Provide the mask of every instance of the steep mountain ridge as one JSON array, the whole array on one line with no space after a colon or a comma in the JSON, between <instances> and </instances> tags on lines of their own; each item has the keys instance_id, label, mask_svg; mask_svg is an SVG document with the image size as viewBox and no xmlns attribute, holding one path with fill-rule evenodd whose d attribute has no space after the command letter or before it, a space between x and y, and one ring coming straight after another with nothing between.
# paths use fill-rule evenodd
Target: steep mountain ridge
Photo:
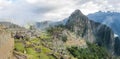
<instances>
[{"instance_id":1,"label":"steep mountain ridge","mask_svg":"<svg viewBox=\"0 0 120 59\"><path fill-rule=\"evenodd\" d=\"M97 22L104 24L110 27L114 32L116 34L120 36L120 28L119 30L120 26L119 27L120 23L120 13L118 12L109 12L111 11L105 12L100 11L98 12L87 15L89 19L94 21Z\"/></svg>"},{"instance_id":2,"label":"steep mountain ridge","mask_svg":"<svg viewBox=\"0 0 120 59\"><path fill-rule=\"evenodd\" d=\"M106 48L107 48L107 49L111 54L115 51L113 51L114 45L114 34L112 30L107 26L93 21L89 20L87 16L86 18L86 16L82 14L80 10L76 10L76 11L72 13L72 14L69 18L67 24L66 22L66 27L72 31L74 32L81 37L84 37L82 38L86 39L86 41L93 43L95 43L100 46L102 46Z\"/></svg>"},{"instance_id":3,"label":"steep mountain ridge","mask_svg":"<svg viewBox=\"0 0 120 59\"><path fill-rule=\"evenodd\" d=\"M74 59L74 57L80 59L110 59L114 59L113 56L120 56L120 44L119 46L120 41L119 37L114 37L114 33L111 28L103 24L89 20L89 18L84 15L80 10L75 10L68 18L62 21L58 22L48 22L36 23L37 28L43 28L48 31L44 32L40 32L40 34L41 35L30 38L25 38L20 36L22 38L15 38L14 57L15 55L16 59ZM11 38L12 39L10 35L11 35L9 32L9 35L3 33L7 31L2 31L1 33L0 31L1 36L0 36L0 51L6 52L8 53L3 56L1 56L2 55L1 53L3 52L0 52L0 56L2 59L6 59L11 58L13 59L12 53L13 51L13 43L14 41L11 42ZM25 32L25 29L18 26L14 25L8 26L12 23L4 23L4 22L0 24L2 24L9 27L6 28L6 27L1 28L0 30L6 29L12 31L10 30L11 28L13 32L20 31L20 33L24 32ZM37 29L32 29L33 27L31 29L31 31L34 30L32 33L30 32L30 31L25 33L27 34L31 33L31 34L34 34L36 30ZM4 42L8 44L4 44L4 45L5 46L1 46ZM4 41L7 40L10 39L10 41ZM4 49L7 47L8 47L8 49ZM33 35L29 36L31 37ZM4 40L2 39L3 37L4 39ZM3 48L2 50L1 47ZM23 31L21 30L23 29ZM107 53L106 51L107 49ZM110 57L109 55L110 53ZM17 29L19 30L16 30Z\"/></svg>"},{"instance_id":4,"label":"steep mountain ridge","mask_svg":"<svg viewBox=\"0 0 120 59\"><path fill-rule=\"evenodd\" d=\"M0 25L3 25L7 28L24 28L20 26L12 23L10 22L0 22Z\"/></svg>"}]
</instances>

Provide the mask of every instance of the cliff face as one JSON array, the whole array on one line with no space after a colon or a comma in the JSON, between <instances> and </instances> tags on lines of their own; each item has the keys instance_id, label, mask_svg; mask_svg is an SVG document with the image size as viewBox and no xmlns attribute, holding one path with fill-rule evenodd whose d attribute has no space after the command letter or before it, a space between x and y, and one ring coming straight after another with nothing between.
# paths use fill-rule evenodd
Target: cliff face
<instances>
[{"instance_id":1,"label":"cliff face","mask_svg":"<svg viewBox=\"0 0 120 59\"><path fill-rule=\"evenodd\" d=\"M119 27L120 23L120 13L116 12L109 12L111 11L105 12L100 11L98 12L87 15L89 19L93 20L97 22L99 22L105 24L111 28L116 34L120 36L120 28L119 30L120 26Z\"/></svg>"},{"instance_id":2,"label":"cliff face","mask_svg":"<svg viewBox=\"0 0 120 59\"><path fill-rule=\"evenodd\" d=\"M0 26L0 59L13 59L13 54L14 44L14 40L15 39L11 38L11 34L4 29L3 30L3 26Z\"/></svg>"},{"instance_id":3,"label":"cliff face","mask_svg":"<svg viewBox=\"0 0 120 59\"><path fill-rule=\"evenodd\" d=\"M69 18L66 24L66 27L77 34L79 36L85 39L86 39L86 41L93 43L95 43L99 45L100 46L105 46L103 47L107 48L108 51L112 53L113 52L114 44L114 34L112 30L108 27L105 25L92 21L87 18L89 17L86 17L86 16L82 14L80 10L76 10L76 11L72 13L72 14Z\"/></svg>"},{"instance_id":4,"label":"cliff face","mask_svg":"<svg viewBox=\"0 0 120 59\"><path fill-rule=\"evenodd\" d=\"M119 37L115 37L115 42L114 47L115 55L118 55L119 57L120 53L120 38Z\"/></svg>"}]
</instances>

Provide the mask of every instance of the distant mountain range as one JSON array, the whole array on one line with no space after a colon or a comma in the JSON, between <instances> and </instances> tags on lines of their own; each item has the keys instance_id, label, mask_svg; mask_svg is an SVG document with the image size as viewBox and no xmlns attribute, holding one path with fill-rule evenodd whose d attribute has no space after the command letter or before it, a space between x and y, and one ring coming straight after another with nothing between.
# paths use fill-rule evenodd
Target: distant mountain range
<instances>
[{"instance_id":1,"label":"distant mountain range","mask_svg":"<svg viewBox=\"0 0 120 59\"><path fill-rule=\"evenodd\" d=\"M14 51L20 52L18 45L16 45L16 43L20 43L23 45L22 50L23 48L23 52L21 52L21 53L26 54L30 56L37 57L31 59L39 59L39 57L40 55L41 57L41 53L45 55L44 57L48 57L49 55L53 55L55 58L56 59L68 59L70 58L65 58L66 56L71 58L71 55L75 57L75 58L82 59L117 59L113 57L116 56L120 56L120 39L119 37L115 37L114 34L118 34L120 37L120 23L119 16L120 18L120 13L112 12L98 12L93 14L89 14L88 17L85 15L79 10L75 10L69 17L64 19L65 20L59 21L51 21L35 22L32 26L34 27L31 27L31 25L29 25L31 28L28 29L35 28L35 29L30 30L23 28L25 27L19 27L21 26L8 22L0 22L0 25L2 25L6 27L5 29L12 30L12 32L18 33L20 31L21 31L20 33L25 32L24 34L30 35L31 38L35 33L35 32L39 33L38 36L32 38L36 38L34 39L29 39L28 35L26 40L26 38L21 39L17 42L16 38L15 41L15 46L16 46ZM13 54L18 56L16 57L19 59L22 57L27 56L25 55L19 55L15 54L15 53ZM41 49L41 47L44 47L46 52L49 48L50 52L48 53L42 51L45 51ZM33 49L29 51L35 51L35 53L32 53L32 55L28 53L29 49ZM41 32L37 31L38 28L39 30L40 28ZM25 53L24 52L25 50L27 52ZM45 34L44 31L41 30L45 30ZM26 59L28 58L24 58L22 59ZM31 32L32 34L32 35L30 34ZM0 39L0 40L4 40L2 39ZM29 43L29 44L27 43L28 41ZM38 56L34 56L37 55L39 55ZM42 58L45 59L47 59L46 58ZM25 31L27 30L27 32ZM57 56L56 54L57 52ZM117 58L119 59L119 57ZM50 58L47 58L48 59Z\"/></svg>"},{"instance_id":2,"label":"distant mountain range","mask_svg":"<svg viewBox=\"0 0 120 59\"><path fill-rule=\"evenodd\" d=\"M48 21L36 22L34 24L35 28L37 28L43 30L49 27L53 27L57 25L61 25L59 24L65 25L67 21L67 18L63 19L65 20L59 21Z\"/></svg>"},{"instance_id":3,"label":"distant mountain range","mask_svg":"<svg viewBox=\"0 0 120 59\"><path fill-rule=\"evenodd\" d=\"M90 20L95 20L93 21L99 22L103 24L105 24L111 28L112 28L112 29L116 34L120 36L120 13L116 12L109 12L111 11L105 12L100 11L92 14L87 15Z\"/></svg>"},{"instance_id":4,"label":"distant mountain range","mask_svg":"<svg viewBox=\"0 0 120 59\"><path fill-rule=\"evenodd\" d=\"M0 22L0 25L2 25L6 27L7 28L12 29L15 28L13 29L17 28L21 29L25 29L25 28L18 25L14 24L10 22Z\"/></svg>"},{"instance_id":5,"label":"distant mountain range","mask_svg":"<svg viewBox=\"0 0 120 59\"><path fill-rule=\"evenodd\" d=\"M119 36L120 36L120 13L116 12L109 12L111 11L105 12L100 11L92 14L87 15L89 19L94 21L97 22L104 24L110 27L114 32L116 34ZM68 18L65 19L61 21L55 22L50 21L38 22L35 23L36 28L43 29L44 29L50 26L50 27L53 26L61 24L64 24L65 25L68 20Z\"/></svg>"},{"instance_id":6,"label":"distant mountain range","mask_svg":"<svg viewBox=\"0 0 120 59\"><path fill-rule=\"evenodd\" d=\"M106 47L108 51L112 54L112 53L120 55L119 54L120 52L118 51L119 49L118 41L120 44L119 38L115 38L114 35L114 34L118 34L120 37L120 28L119 30L120 26L119 27L120 23L120 19L119 21L120 13L112 12L103 12L99 11L99 12L93 14L89 14L88 17L83 14L82 13L80 10L75 10L71 15L71 16L62 21L56 22L44 21L46 22L37 22L36 24L37 28L41 29L42 27L42 29L45 28L52 26L58 25L62 24L66 26L66 28L73 32L77 35L85 39L86 39L86 41L98 44L99 46L103 46ZM115 47L117 48L114 48Z\"/></svg>"}]
</instances>

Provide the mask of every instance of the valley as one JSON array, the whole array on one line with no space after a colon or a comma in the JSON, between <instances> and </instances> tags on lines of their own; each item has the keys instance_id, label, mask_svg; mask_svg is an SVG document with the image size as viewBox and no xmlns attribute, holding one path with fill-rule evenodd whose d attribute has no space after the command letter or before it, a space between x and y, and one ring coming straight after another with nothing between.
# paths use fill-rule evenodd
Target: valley
<instances>
[{"instance_id":1,"label":"valley","mask_svg":"<svg viewBox=\"0 0 120 59\"><path fill-rule=\"evenodd\" d=\"M114 37L114 33L111 28L103 24L89 20L89 18L83 14L80 10L75 10L68 18L63 21L55 23L53 22L46 22L38 23L34 25L29 25L29 28L26 29L26 28L18 26L18 25L7 22L1 22L0 24L5 27L2 27L1 30L2 30L0 33L0 57L3 59L119 59L120 53L119 43L120 43L119 37ZM8 32L7 34L3 34L4 32ZM8 53L3 55L2 55L3 53ZM3 56L7 56L6 58ZM65 20L65 24L64 22ZM3 37L5 38L2 38ZM8 54L10 55L7 55Z\"/></svg>"}]
</instances>

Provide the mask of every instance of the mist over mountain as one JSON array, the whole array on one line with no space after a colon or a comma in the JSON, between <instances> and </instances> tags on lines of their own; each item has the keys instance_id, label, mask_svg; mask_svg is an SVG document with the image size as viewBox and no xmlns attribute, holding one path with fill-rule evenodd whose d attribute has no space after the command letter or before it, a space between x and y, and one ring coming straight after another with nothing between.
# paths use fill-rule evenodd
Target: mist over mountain
<instances>
[{"instance_id":1,"label":"mist over mountain","mask_svg":"<svg viewBox=\"0 0 120 59\"><path fill-rule=\"evenodd\" d=\"M68 18L66 18L60 21L48 21L36 22L32 25L36 27L35 28L43 30L49 28L49 27L53 27L59 25L65 25L68 20Z\"/></svg>"},{"instance_id":2,"label":"mist over mountain","mask_svg":"<svg viewBox=\"0 0 120 59\"><path fill-rule=\"evenodd\" d=\"M120 59L120 0L0 0L0 59Z\"/></svg>"},{"instance_id":3,"label":"mist over mountain","mask_svg":"<svg viewBox=\"0 0 120 59\"><path fill-rule=\"evenodd\" d=\"M112 29L116 34L120 36L120 13L116 12L109 12L111 11L105 12L100 11L92 14L87 15L89 19L90 17L90 20L95 20L93 21L99 22L103 24L105 24L111 28L112 28Z\"/></svg>"},{"instance_id":4,"label":"mist over mountain","mask_svg":"<svg viewBox=\"0 0 120 59\"><path fill-rule=\"evenodd\" d=\"M110 26L113 22L114 24L113 20L114 19L109 18L108 16L107 21L102 20L100 21L96 19L96 21L90 19L85 15L78 9L77 9L67 18L61 21L50 21L36 22L31 25L28 25L28 29L23 28L25 27L19 27L21 26L8 22L0 22L1 25L5 26L6 31L12 32L11 33L11 35L14 40L15 45L14 50L10 53L15 55L13 56L17 58L15 59L21 59L19 58L28 59L30 58L35 59L40 59L38 58L48 59L52 58L53 59L61 59L59 58L66 59L72 59L76 58L79 59L83 58L88 59L102 59L100 58L107 59L112 59L119 58L120 54L120 38L116 36L116 37L114 36L115 32L110 28ZM99 16L103 19L104 19L103 16ZM108 23L109 19L111 20L110 23L109 21ZM107 15L111 15L111 11L110 14ZM105 14L103 13L102 13L100 14ZM3 40L4 39L0 39L1 40Z\"/></svg>"}]
</instances>

